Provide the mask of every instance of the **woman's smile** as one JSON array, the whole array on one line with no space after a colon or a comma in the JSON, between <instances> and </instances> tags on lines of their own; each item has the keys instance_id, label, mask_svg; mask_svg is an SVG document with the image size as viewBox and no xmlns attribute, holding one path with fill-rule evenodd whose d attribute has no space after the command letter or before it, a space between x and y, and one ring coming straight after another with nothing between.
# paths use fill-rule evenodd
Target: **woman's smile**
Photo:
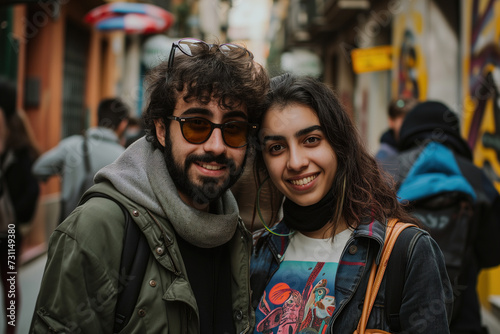
<instances>
[{"instance_id":1,"label":"woman's smile","mask_svg":"<svg viewBox=\"0 0 500 334\"><path fill-rule=\"evenodd\" d=\"M315 174L307 176L301 176L289 179L288 182L295 188L299 190L304 190L309 189L312 185L313 187L313 181L318 177L319 173L315 173Z\"/></svg>"}]
</instances>

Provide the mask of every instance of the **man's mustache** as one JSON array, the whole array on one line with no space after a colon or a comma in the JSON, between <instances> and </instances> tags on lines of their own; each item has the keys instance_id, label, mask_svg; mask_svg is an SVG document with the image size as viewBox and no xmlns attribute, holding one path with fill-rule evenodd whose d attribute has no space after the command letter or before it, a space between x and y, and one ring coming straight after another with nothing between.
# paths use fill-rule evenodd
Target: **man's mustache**
<instances>
[{"instance_id":1,"label":"man's mustache","mask_svg":"<svg viewBox=\"0 0 500 334\"><path fill-rule=\"evenodd\" d=\"M203 154L201 155L189 155L186 159L186 165L196 162L214 162L220 164L230 165L234 163L232 159L227 158L225 154L223 154L216 156L212 154Z\"/></svg>"}]
</instances>

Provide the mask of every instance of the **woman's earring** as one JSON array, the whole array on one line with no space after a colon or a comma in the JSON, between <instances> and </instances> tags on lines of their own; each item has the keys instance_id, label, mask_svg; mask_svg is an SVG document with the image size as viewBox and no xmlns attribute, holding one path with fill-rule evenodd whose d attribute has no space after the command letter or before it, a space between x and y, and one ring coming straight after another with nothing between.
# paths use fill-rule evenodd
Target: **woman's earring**
<instances>
[{"instance_id":1,"label":"woman's earring","mask_svg":"<svg viewBox=\"0 0 500 334\"><path fill-rule=\"evenodd\" d=\"M264 221L260 208L260 195L262 188L267 180L271 177L268 176L267 177L261 184L258 189L257 194L256 202L257 212L261 222L266 230L271 233L278 236L288 236L292 235L296 231L291 231L291 232L287 234L283 234L277 233L272 230L268 227Z\"/></svg>"}]
</instances>

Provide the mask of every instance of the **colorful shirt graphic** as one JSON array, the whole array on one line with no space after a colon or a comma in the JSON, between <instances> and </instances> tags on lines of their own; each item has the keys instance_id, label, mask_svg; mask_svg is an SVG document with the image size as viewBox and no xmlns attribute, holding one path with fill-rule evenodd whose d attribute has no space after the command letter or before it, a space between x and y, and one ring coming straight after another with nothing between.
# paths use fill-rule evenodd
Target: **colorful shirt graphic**
<instances>
[{"instance_id":1,"label":"colorful shirt graphic","mask_svg":"<svg viewBox=\"0 0 500 334\"><path fill-rule=\"evenodd\" d=\"M275 334L316 333L325 333L330 319L336 307L336 302L334 294L335 280L341 253L352 231L345 231L335 237L334 242L308 238L302 235L292 240L285 254L285 258L267 286L256 312L256 324L255 333ZM296 259L301 252L305 261ZM325 262L327 258L336 262ZM320 261L311 261L316 258Z\"/></svg>"}]
</instances>

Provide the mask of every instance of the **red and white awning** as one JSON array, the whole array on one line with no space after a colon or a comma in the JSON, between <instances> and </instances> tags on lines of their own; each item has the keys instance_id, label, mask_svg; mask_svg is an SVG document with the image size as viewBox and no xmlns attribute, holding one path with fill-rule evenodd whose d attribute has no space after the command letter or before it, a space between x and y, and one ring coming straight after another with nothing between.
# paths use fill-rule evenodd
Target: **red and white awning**
<instances>
[{"instance_id":1,"label":"red and white awning","mask_svg":"<svg viewBox=\"0 0 500 334\"><path fill-rule=\"evenodd\" d=\"M98 29L107 31L112 30L122 30L128 33L144 34L159 33L165 31L171 27L174 21L174 16L169 12L157 6L148 4L136 3L131 3L115 2L97 7L93 9L84 17L84 21L92 25Z\"/></svg>"}]
</instances>

